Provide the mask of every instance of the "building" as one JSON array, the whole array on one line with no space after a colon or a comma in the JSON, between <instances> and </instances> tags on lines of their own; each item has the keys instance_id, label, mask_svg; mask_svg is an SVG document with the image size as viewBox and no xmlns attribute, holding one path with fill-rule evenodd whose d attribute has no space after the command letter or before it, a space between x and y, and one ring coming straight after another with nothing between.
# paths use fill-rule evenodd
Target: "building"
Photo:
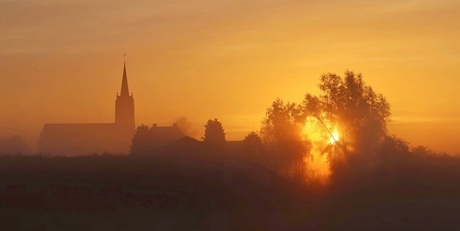
<instances>
[{"instance_id":1,"label":"building","mask_svg":"<svg viewBox=\"0 0 460 231\"><path fill-rule=\"evenodd\" d=\"M134 136L133 135L131 153L133 155L150 155L155 154L157 149L171 143L186 136L175 123L173 126L158 126L157 124L153 124L150 128L146 125L142 125L138 127Z\"/></svg>"},{"instance_id":2,"label":"building","mask_svg":"<svg viewBox=\"0 0 460 231\"><path fill-rule=\"evenodd\" d=\"M130 153L131 141L134 133L135 127L134 100L133 95L129 93L128 82L126 70L126 63L124 63L121 90L120 94L116 96L115 109L115 123L89 123L61 124L45 123L38 142L38 152L44 154L61 155L65 156L86 155L97 153L126 154Z\"/></svg>"}]
</instances>

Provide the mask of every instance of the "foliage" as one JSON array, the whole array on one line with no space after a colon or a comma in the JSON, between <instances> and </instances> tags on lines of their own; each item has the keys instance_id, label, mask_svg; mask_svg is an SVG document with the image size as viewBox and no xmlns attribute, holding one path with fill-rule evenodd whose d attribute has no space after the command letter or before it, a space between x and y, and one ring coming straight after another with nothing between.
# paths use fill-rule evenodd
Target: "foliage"
<instances>
[{"instance_id":1,"label":"foliage","mask_svg":"<svg viewBox=\"0 0 460 231\"><path fill-rule=\"evenodd\" d=\"M224 145L226 142L225 133L221 122L216 118L214 119L215 120L209 119L205 125L205 131L203 139L204 142L209 144L216 145Z\"/></svg>"},{"instance_id":2,"label":"foliage","mask_svg":"<svg viewBox=\"0 0 460 231\"><path fill-rule=\"evenodd\" d=\"M392 156L402 156L409 155L410 151L410 149L409 144L405 141L393 135L394 136L388 136L384 137L380 151L381 155L385 155L384 158L389 158Z\"/></svg>"},{"instance_id":3,"label":"foliage","mask_svg":"<svg viewBox=\"0 0 460 231\"><path fill-rule=\"evenodd\" d=\"M412 149L411 151L413 155L418 156L424 156L422 157L436 155L436 153L435 153L427 148L428 147L422 146L418 146L413 148Z\"/></svg>"},{"instance_id":4,"label":"foliage","mask_svg":"<svg viewBox=\"0 0 460 231\"><path fill-rule=\"evenodd\" d=\"M264 158L269 158L272 164L272 168L276 169L285 175L300 177L304 175L305 165L303 161L305 156L308 154L308 145L303 138L301 134L303 123L300 107L293 103L284 103L281 99L277 99L273 103L271 107L267 109L266 116L262 123L261 132L261 139L267 150L267 156Z\"/></svg>"},{"instance_id":5,"label":"foliage","mask_svg":"<svg viewBox=\"0 0 460 231\"><path fill-rule=\"evenodd\" d=\"M343 78L335 74L326 74L321 76L321 82L319 87L323 95L317 96L307 94L304 100L303 109L304 116L314 116L328 129L325 124L333 124L340 127L340 139L336 145L341 148L328 154L336 154L330 156L331 167L333 174L336 178L346 178L351 175L352 178L365 172L369 172L369 169L375 167L381 159L378 152L384 141L389 142L400 142L397 140L385 140L387 136L387 129L386 124L390 115L390 107L383 95L375 93L373 89L364 82L361 74L355 74L350 71L346 71ZM399 148L402 146L396 146L395 148Z\"/></svg>"},{"instance_id":6,"label":"foliage","mask_svg":"<svg viewBox=\"0 0 460 231\"><path fill-rule=\"evenodd\" d=\"M262 147L262 139L260 139L260 137L256 132L252 131L243 139L243 147L248 153L252 153L256 154L260 152Z\"/></svg>"},{"instance_id":7,"label":"foliage","mask_svg":"<svg viewBox=\"0 0 460 231\"><path fill-rule=\"evenodd\" d=\"M340 141L343 146L347 140L353 141L356 151L365 152L373 150L380 144L387 133L386 123L390 115L390 107L383 95L375 93L371 87L365 84L360 73L356 75L350 71L346 71L344 79L338 75L329 73L321 76L321 82L319 86L323 94L319 96L314 96L308 93L304 100L304 113L307 115L313 115L321 121L328 121L333 124L340 124L342 138Z\"/></svg>"},{"instance_id":8,"label":"foliage","mask_svg":"<svg viewBox=\"0 0 460 231\"><path fill-rule=\"evenodd\" d=\"M143 154L148 151L149 151L150 142L151 138L150 131L148 126L142 124L141 126L138 126L133 136L131 150L131 154Z\"/></svg>"},{"instance_id":9,"label":"foliage","mask_svg":"<svg viewBox=\"0 0 460 231\"><path fill-rule=\"evenodd\" d=\"M262 151L262 141L260 137L256 132L252 131L244 138L243 143L243 148L244 152L250 155L254 155L252 156L259 155Z\"/></svg>"}]
</instances>

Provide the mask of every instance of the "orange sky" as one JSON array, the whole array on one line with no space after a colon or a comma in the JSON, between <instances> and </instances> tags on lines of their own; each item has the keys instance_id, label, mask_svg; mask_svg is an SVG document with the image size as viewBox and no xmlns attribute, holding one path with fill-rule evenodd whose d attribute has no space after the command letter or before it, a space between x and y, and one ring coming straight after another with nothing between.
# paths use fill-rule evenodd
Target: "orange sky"
<instances>
[{"instance_id":1,"label":"orange sky","mask_svg":"<svg viewBox=\"0 0 460 231\"><path fill-rule=\"evenodd\" d=\"M414 144L422 144L440 151L460 153L460 82L456 68L460 68L460 2L453 0L397 0L381 1L359 0L354 1L336 0L315 1L305 0L226 1L212 0L178 0L96 1L21 0L0 0L0 93L0 135L21 134L32 140L36 138L45 122L110 122L114 120L114 102L121 83L123 53L127 53L127 66L130 90L134 92L137 123L168 125L180 116L187 116L202 133L207 119L216 117L222 120L228 139L240 139L250 131L258 129L266 109L276 97L300 103L306 92L317 93L319 75L328 72L342 73L347 69L362 73L366 82L389 99L393 114L389 130Z\"/></svg>"}]
</instances>

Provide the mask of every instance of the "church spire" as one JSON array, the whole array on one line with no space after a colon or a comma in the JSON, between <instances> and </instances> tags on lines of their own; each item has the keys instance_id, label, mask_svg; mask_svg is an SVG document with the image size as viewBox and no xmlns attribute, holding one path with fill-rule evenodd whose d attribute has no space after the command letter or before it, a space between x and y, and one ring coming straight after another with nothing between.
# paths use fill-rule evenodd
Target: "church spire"
<instances>
[{"instance_id":1,"label":"church spire","mask_svg":"<svg viewBox=\"0 0 460 231\"><path fill-rule=\"evenodd\" d=\"M126 61L124 61L123 75L122 82L121 91L120 96L129 96L129 91L127 78L126 69ZM125 55L126 57L126 54Z\"/></svg>"},{"instance_id":2,"label":"church spire","mask_svg":"<svg viewBox=\"0 0 460 231\"><path fill-rule=\"evenodd\" d=\"M115 105L115 124L130 130L130 131L134 131L135 126L134 115L134 99L132 93L130 96L129 92L127 76L126 67L126 61L124 61L123 73L121 89L120 95L117 95Z\"/></svg>"}]
</instances>

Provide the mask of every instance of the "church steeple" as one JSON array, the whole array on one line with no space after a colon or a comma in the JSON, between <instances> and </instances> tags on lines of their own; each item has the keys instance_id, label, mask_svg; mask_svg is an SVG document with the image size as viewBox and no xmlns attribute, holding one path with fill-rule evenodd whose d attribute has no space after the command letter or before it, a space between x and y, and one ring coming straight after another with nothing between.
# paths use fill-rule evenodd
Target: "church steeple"
<instances>
[{"instance_id":1,"label":"church steeple","mask_svg":"<svg viewBox=\"0 0 460 231\"><path fill-rule=\"evenodd\" d=\"M115 109L115 124L125 129L129 129L130 131L134 131L135 126L134 115L134 99L132 93L130 96L129 92L127 76L126 69L126 62L124 62L122 82L121 90L120 95L117 95Z\"/></svg>"},{"instance_id":2,"label":"church steeple","mask_svg":"<svg viewBox=\"0 0 460 231\"><path fill-rule=\"evenodd\" d=\"M122 80L122 84L121 89L120 96L129 96L129 91L127 78L126 69L126 62L124 62L123 75Z\"/></svg>"}]
</instances>

